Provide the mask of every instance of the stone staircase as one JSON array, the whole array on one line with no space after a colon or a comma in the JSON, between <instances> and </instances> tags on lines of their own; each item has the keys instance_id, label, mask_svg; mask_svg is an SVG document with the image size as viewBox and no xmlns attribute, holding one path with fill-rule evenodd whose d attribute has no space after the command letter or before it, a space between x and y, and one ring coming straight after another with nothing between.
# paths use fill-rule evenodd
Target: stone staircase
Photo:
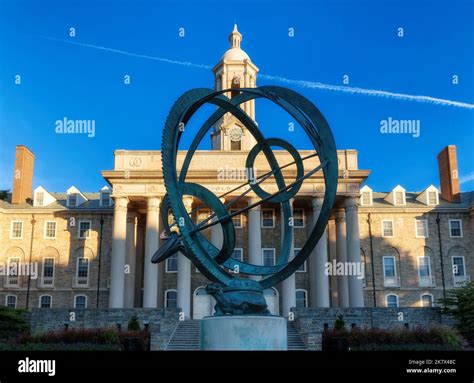
<instances>
[{"instance_id":1,"label":"stone staircase","mask_svg":"<svg viewBox=\"0 0 474 383\"><path fill-rule=\"evenodd\" d=\"M200 350L200 320L187 320L179 323L179 324L175 331L172 335L168 344L166 350L182 351L193 350ZM306 346L299 335L292 322L287 322L288 346L288 351L299 350L307 350Z\"/></svg>"}]
</instances>

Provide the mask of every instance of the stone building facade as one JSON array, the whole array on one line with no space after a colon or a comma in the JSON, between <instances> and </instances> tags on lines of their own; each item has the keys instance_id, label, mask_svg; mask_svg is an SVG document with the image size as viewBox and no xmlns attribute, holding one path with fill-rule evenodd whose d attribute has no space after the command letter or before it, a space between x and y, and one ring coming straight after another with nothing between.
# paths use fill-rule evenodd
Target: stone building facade
<instances>
[{"instance_id":1,"label":"stone building facade","mask_svg":"<svg viewBox=\"0 0 474 383\"><path fill-rule=\"evenodd\" d=\"M150 259L163 241L160 205L165 194L162 176L160 151L115 151L114 169L101 172L108 185L97 193L84 193L73 186L64 193L52 193L40 186L32 190L34 155L27 147L17 146L12 192L6 195L0 206L0 303L12 307L77 308L170 308L179 307L187 318L199 318L212 313L212 298L205 293L204 287L208 282L182 253L159 265L151 264ZM278 287L265 291L268 304L273 313L287 316L292 307L415 307L435 305L445 290L460 286L474 274L473 238L474 193L459 193L455 147L449 145L438 155L441 191L432 185L419 192L407 192L401 185L386 193L374 191L365 184L371 171L358 168L357 150L338 150L339 180L336 202L325 233L304 266ZM243 183L238 169L245 169L246 156L256 141L235 118L226 114L215 126L211 136L212 149L196 151L186 179L203 185L218 196ZM237 240L234 257L258 265L273 265L279 257L282 225L279 206L265 203L233 218ZM216 89L255 87L258 69L241 47L242 36L235 27L229 38L231 46L214 69ZM324 189L322 174L317 173L304 182L298 195L292 202L294 225L294 251L303 245L321 208ZM184 202L196 223L210 214L200 201L186 196ZM220 228L217 224L204 233L216 246L223 240ZM257 195L251 193L230 209L239 209L255 202ZM278 162L283 165L294 160L286 151L274 151ZM263 158L257 157L255 168L264 173L270 169ZM255 120L255 106L252 100L242 108ZM306 172L317 166L319 160L311 159L304 163ZM295 168L289 167L283 171L284 177L295 177ZM20 275L4 275L20 264ZM264 190L276 191L276 184L267 182ZM184 160L186 152L178 152L178 165ZM328 264L336 266L329 275L325 272ZM231 193L222 200L228 202L233 198ZM301 158L312 152L301 150ZM345 272L337 273L341 264ZM37 266L36 275L30 276Z\"/></svg>"}]
</instances>

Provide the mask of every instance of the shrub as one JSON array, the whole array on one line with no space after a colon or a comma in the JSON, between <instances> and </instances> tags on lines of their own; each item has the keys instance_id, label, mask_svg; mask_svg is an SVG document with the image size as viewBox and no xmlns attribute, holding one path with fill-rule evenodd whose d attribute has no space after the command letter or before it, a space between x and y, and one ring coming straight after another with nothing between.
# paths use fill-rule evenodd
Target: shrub
<instances>
[{"instance_id":1,"label":"shrub","mask_svg":"<svg viewBox=\"0 0 474 383\"><path fill-rule=\"evenodd\" d=\"M0 306L0 339L7 339L18 336L24 332L29 332L29 327L26 322L23 316L25 312L25 310L14 309L2 306Z\"/></svg>"},{"instance_id":2,"label":"shrub","mask_svg":"<svg viewBox=\"0 0 474 383\"><path fill-rule=\"evenodd\" d=\"M334 329L337 330L341 330L345 329L345 321L343 319L343 315L338 315L334 325Z\"/></svg>"},{"instance_id":3,"label":"shrub","mask_svg":"<svg viewBox=\"0 0 474 383\"><path fill-rule=\"evenodd\" d=\"M129 331L140 331L140 326L138 318L139 317L135 314L129 321L128 323L128 327L127 327Z\"/></svg>"}]
</instances>

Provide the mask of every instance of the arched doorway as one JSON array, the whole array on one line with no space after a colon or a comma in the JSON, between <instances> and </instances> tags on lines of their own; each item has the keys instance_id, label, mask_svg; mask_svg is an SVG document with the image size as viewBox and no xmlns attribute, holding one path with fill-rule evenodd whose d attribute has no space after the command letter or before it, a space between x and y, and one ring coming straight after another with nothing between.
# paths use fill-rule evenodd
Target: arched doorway
<instances>
[{"instance_id":1,"label":"arched doorway","mask_svg":"<svg viewBox=\"0 0 474 383\"><path fill-rule=\"evenodd\" d=\"M202 286L197 288L194 292L193 297L193 319L202 319L203 317L212 315L214 311L215 300L206 292L205 287Z\"/></svg>"},{"instance_id":2,"label":"arched doorway","mask_svg":"<svg viewBox=\"0 0 474 383\"><path fill-rule=\"evenodd\" d=\"M268 308L272 315L279 315L279 299L278 292L275 288L272 288L264 290L264 294L265 298Z\"/></svg>"}]
</instances>

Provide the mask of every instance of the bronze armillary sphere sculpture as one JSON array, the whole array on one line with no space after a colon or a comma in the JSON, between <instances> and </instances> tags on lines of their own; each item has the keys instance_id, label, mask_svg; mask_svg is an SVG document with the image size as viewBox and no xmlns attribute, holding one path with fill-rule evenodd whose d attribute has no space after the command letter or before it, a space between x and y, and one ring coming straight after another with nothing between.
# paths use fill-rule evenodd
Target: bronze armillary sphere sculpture
<instances>
[{"instance_id":1,"label":"bronze armillary sphere sculpture","mask_svg":"<svg viewBox=\"0 0 474 383\"><path fill-rule=\"evenodd\" d=\"M216 300L215 315L247 315L252 314L265 315L269 314L263 293L264 289L277 285L297 270L309 256L324 231L336 197L338 174L337 153L334 139L328 124L321 112L306 98L287 88L272 86L254 88L230 89L219 91L208 89L194 89L187 92L178 99L170 111L163 131L162 150L162 163L164 183L167 192L161 207L161 215L167 239L155 254L152 263L160 262L180 251L212 282L205 288ZM185 181L190 162L199 144L213 126L225 113L232 113L256 139L257 143L249 152L246 162L249 178L246 183L218 197L202 185ZM232 218L264 202L279 203L281 207L283 223L283 240L279 258L274 266L253 265L231 258L235 245L235 231ZM315 150L314 154L301 158L297 150L288 142L278 138L265 138L255 123L238 105L257 98L266 98L286 110L302 127ZM298 192L304 180L319 171L323 172L325 184L324 199L320 214L306 242L298 254L292 260L290 256L293 233L291 222L292 212L290 201ZM191 144L178 175L177 166L177 148L185 126L195 112L205 103L215 104L218 108L201 127ZM212 211L211 216L198 224L192 220L182 201L185 195L196 197ZM220 249L216 247L202 234L203 230L214 225L222 225L223 243ZM272 170L257 177L253 176L253 165L256 157L262 151ZM242 209L230 213L229 208L250 192L254 192L261 200ZM272 150L272 146L281 147L290 153L294 162L280 166ZM296 180L286 185L281 170L290 165L296 165ZM277 193L269 194L260 187L261 183L270 177L274 177L278 188ZM303 160L318 156L321 164L305 174ZM224 204L218 199L247 185L251 187ZM230 99L223 94L233 91L241 93ZM170 209L174 218L174 224L167 223ZM262 280L249 279L246 275L262 276ZM238 267L239 274L228 272Z\"/></svg>"}]
</instances>

